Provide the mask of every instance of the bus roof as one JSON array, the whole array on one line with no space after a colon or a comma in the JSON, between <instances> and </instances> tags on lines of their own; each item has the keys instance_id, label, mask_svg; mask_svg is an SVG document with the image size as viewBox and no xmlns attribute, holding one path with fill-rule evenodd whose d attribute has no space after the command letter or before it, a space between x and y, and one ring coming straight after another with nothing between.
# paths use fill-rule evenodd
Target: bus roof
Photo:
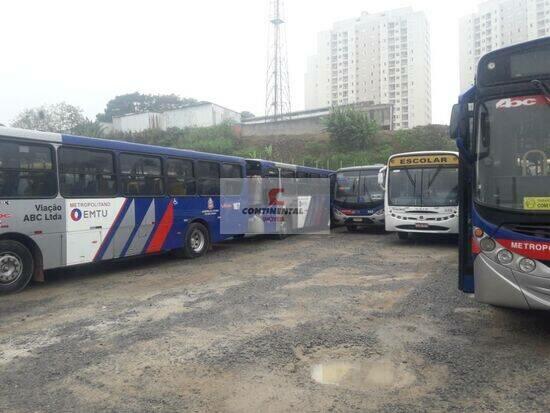
<instances>
[{"instance_id":1,"label":"bus roof","mask_svg":"<svg viewBox=\"0 0 550 413\"><path fill-rule=\"evenodd\" d=\"M195 159L201 159L215 161L223 161L244 164L244 158L232 156L207 153L191 150L128 142L108 139L84 137L66 134L43 132L5 127L0 127L0 137L14 138L34 140L63 144L125 152L143 153L170 156L185 157Z\"/></svg>"},{"instance_id":2,"label":"bus roof","mask_svg":"<svg viewBox=\"0 0 550 413\"><path fill-rule=\"evenodd\" d=\"M388 162L393 158L403 156L427 155L445 154L450 155L454 155L459 156L459 153L455 151L446 151L442 150L440 151L424 151L410 152L400 153L394 154L389 157Z\"/></svg>"},{"instance_id":3,"label":"bus roof","mask_svg":"<svg viewBox=\"0 0 550 413\"><path fill-rule=\"evenodd\" d=\"M326 169L304 166L273 161L261 159L245 159L248 161L259 162L262 166L267 167L276 167L289 170L306 172L324 174L328 175L334 173L334 171Z\"/></svg>"},{"instance_id":4,"label":"bus roof","mask_svg":"<svg viewBox=\"0 0 550 413\"><path fill-rule=\"evenodd\" d=\"M360 166L341 168L336 171L339 172L356 171L365 170L379 170L385 166L382 164L375 164L373 165Z\"/></svg>"}]
</instances>

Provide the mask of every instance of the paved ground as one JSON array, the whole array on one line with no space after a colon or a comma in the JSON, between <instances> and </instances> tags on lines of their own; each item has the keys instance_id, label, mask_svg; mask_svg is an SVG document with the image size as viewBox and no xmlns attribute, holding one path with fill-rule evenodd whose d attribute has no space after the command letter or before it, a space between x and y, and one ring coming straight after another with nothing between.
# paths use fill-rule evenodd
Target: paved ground
<instances>
[{"instance_id":1,"label":"paved ground","mask_svg":"<svg viewBox=\"0 0 550 413\"><path fill-rule=\"evenodd\" d=\"M529 313L498 309L482 305L456 291L456 245L436 239L407 243L400 242L392 235L366 233L350 234L340 230L329 236L295 236L283 241L250 239L218 245L208 256L192 262L164 256L49 274L49 283L34 286L18 295L0 297L0 412L110 411L115 412L188 411L413 411L548 411L550 406L550 316L545 313Z\"/></svg>"}]
</instances>

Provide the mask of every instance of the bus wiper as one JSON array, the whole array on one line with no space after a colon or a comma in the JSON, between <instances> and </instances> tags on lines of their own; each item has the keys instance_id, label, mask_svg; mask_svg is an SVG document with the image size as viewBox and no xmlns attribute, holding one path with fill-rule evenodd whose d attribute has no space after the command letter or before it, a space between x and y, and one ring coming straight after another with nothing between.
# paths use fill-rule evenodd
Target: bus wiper
<instances>
[{"instance_id":1,"label":"bus wiper","mask_svg":"<svg viewBox=\"0 0 550 413\"><path fill-rule=\"evenodd\" d=\"M416 189L416 182L412 177L410 173L407 169L405 169L407 176L409 180L413 187L413 191L417 190Z\"/></svg>"},{"instance_id":2,"label":"bus wiper","mask_svg":"<svg viewBox=\"0 0 550 413\"><path fill-rule=\"evenodd\" d=\"M547 84L542 81L536 79L531 81L532 84L540 90L541 90L544 95L546 99L546 103L550 106L550 88Z\"/></svg>"},{"instance_id":3,"label":"bus wiper","mask_svg":"<svg viewBox=\"0 0 550 413\"><path fill-rule=\"evenodd\" d=\"M431 188L432 185L437 177L441 171L443 167L441 166L439 166L436 171L432 178L429 182L427 187L428 189Z\"/></svg>"}]
</instances>

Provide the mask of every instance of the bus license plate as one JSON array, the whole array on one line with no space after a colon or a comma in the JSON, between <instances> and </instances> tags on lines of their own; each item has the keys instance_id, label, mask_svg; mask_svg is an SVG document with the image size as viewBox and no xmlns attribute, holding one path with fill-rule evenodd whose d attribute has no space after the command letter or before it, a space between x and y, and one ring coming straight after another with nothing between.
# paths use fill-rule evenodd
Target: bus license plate
<instances>
[{"instance_id":1,"label":"bus license plate","mask_svg":"<svg viewBox=\"0 0 550 413\"><path fill-rule=\"evenodd\" d=\"M362 222L364 221L360 218L355 218L354 217L353 222Z\"/></svg>"},{"instance_id":2,"label":"bus license plate","mask_svg":"<svg viewBox=\"0 0 550 413\"><path fill-rule=\"evenodd\" d=\"M415 226L415 228L420 229L425 229L429 228L429 225L425 223L416 223Z\"/></svg>"}]
</instances>

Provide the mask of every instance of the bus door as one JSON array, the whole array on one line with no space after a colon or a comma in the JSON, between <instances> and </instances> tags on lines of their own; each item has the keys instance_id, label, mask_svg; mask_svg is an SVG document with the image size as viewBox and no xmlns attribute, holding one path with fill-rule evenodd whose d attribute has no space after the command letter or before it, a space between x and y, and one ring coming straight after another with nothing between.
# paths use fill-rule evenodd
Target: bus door
<instances>
[{"instance_id":1,"label":"bus door","mask_svg":"<svg viewBox=\"0 0 550 413\"><path fill-rule=\"evenodd\" d=\"M468 109L463 111L460 103L453 108L451 132L451 137L455 134L461 134L462 136L456 136L460 141L459 145L458 190L459 214L459 237L458 241L459 245L459 290L468 293L474 293L474 275L473 262L474 258L472 246L472 208L473 170L473 166L468 159L468 153L473 153L473 118L470 109L471 104L466 103L464 107L468 107Z\"/></svg>"}]
</instances>

